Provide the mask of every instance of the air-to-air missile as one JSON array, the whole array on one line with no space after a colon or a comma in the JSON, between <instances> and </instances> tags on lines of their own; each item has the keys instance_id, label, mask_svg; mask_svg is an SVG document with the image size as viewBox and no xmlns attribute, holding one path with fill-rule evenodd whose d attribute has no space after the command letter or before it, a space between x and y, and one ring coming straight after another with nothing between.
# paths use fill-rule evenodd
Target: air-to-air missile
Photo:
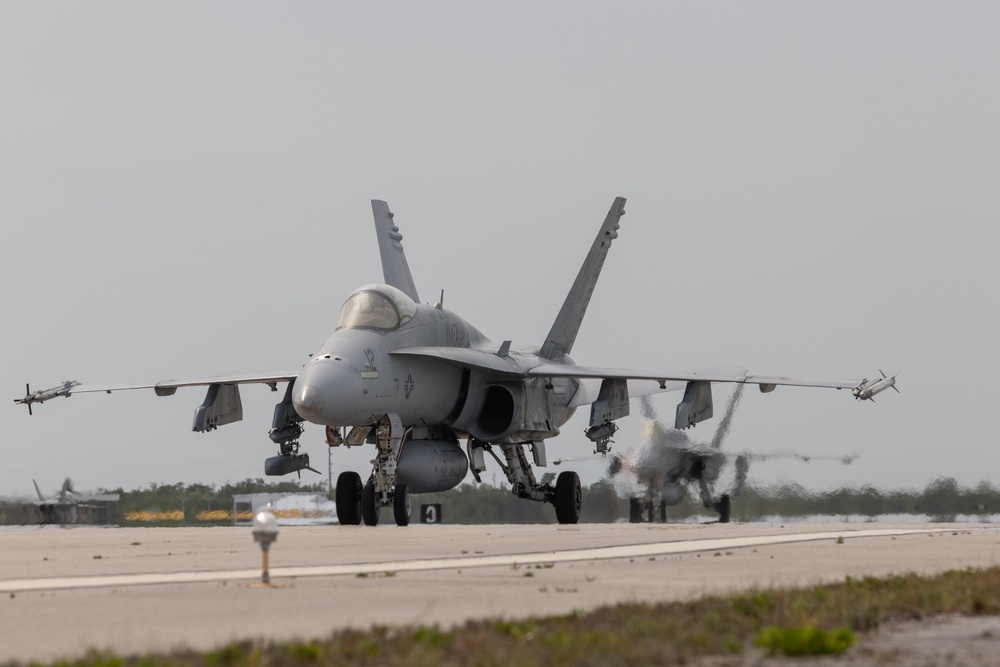
<instances>
[{"instance_id":1,"label":"air-to-air missile","mask_svg":"<svg viewBox=\"0 0 1000 667\"><path fill-rule=\"evenodd\" d=\"M873 397L879 393L891 387L898 392L900 391L895 386L895 380L898 373L888 378L884 372L880 370L882 377L869 381L866 379L860 384L853 389L853 394L857 400L870 400L874 401Z\"/></svg>"},{"instance_id":2,"label":"air-to-air missile","mask_svg":"<svg viewBox=\"0 0 1000 667\"><path fill-rule=\"evenodd\" d=\"M30 414L32 414L31 404L36 403L42 403L55 397L64 396L68 397L71 393L73 388L81 383L68 380L57 386L33 392L30 389L30 385L26 385L26 394L24 398L14 400L15 403L27 405Z\"/></svg>"}]
</instances>

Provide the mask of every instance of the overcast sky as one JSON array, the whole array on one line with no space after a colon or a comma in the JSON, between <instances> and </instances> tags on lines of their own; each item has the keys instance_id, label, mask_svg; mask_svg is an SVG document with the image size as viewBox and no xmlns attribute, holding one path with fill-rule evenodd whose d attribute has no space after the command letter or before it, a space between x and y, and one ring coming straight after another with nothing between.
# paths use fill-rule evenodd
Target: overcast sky
<instances>
[{"instance_id":1,"label":"overcast sky","mask_svg":"<svg viewBox=\"0 0 1000 667\"><path fill-rule=\"evenodd\" d=\"M614 196L627 196L626 214L572 354L578 363L645 369L738 365L759 373L845 379L900 370L899 389L862 404L842 390L780 388L767 396L747 390L726 446L735 451L793 450L812 455L861 454L853 464L781 462L755 463L749 478L757 483L798 482L815 489L851 485L922 486L937 476L1000 483L1000 445L995 434L1000 216L1000 6L988 2L684 3L536 2L470 3L52 3L0 3L0 387L0 494L28 494L34 477L51 493L69 475L81 489L181 482L221 483L262 476L276 394L257 386L243 388L245 420L205 435L189 430L204 389L182 389L167 399L148 391L76 396L36 406L33 418L11 399L61 381L130 382L297 369L332 332L343 300L357 285L382 281L369 200L386 199L395 212L418 289L427 302L445 290L445 303L497 342L541 343ZM587 484L606 467L583 436L585 409L549 445L549 458L569 457ZM302 444L325 473L327 459L322 430L309 425ZM632 446L643 425L637 402L615 441L618 451ZM334 453L335 469L370 470L368 449ZM654 404L667 421L680 395L664 394ZM691 436L710 441L717 420L699 424ZM717 414L730 390L716 386Z\"/></svg>"}]
</instances>

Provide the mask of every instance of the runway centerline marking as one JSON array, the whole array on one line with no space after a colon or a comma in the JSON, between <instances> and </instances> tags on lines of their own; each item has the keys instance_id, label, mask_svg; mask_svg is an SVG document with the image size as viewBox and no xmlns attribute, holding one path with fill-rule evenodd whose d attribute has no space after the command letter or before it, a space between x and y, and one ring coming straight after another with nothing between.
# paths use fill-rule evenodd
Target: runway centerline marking
<instances>
[{"instance_id":1,"label":"runway centerline marking","mask_svg":"<svg viewBox=\"0 0 1000 667\"><path fill-rule=\"evenodd\" d=\"M847 539L866 537L881 537L948 532L953 529L859 529L848 531L831 531L733 538L714 538L565 550L488 556L473 556L321 566L299 566L270 568L271 579L409 572L521 565L621 559L756 547L815 541L840 537ZM77 577L51 577L0 581L0 593L173 584L200 583L226 581L259 580L262 573L257 569L111 575L97 575Z\"/></svg>"}]
</instances>

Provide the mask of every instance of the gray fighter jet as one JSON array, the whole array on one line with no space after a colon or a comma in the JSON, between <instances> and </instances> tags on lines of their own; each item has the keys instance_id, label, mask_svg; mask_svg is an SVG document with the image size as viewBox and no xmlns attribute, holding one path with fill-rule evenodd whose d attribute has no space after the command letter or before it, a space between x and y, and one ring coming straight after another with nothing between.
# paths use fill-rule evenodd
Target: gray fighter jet
<instances>
[{"instance_id":1,"label":"gray fighter jet","mask_svg":"<svg viewBox=\"0 0 1000 667\"><path fill-rule=\"evenodd\" d=\"M100 508L102 504L119 501L119 494L95 494L79 493L74 490L72 480L67 477L64 481L59 494L48 498L44 497L35 479L33 482L38 498L37 506L40 512L43 524L76 524L78 520L79 510Z\"/></svg>"},{"instance_id":2,"label":"gray fighter jet","mask_svg":"<svg viewBox=\"0 0 1000 667\"><path fill-rule=\"evenodd\" d=\"M741 495L745 485L751 462L779 459L793 459L807 463L813 460L837 461L847 466L858 458L857 454L837 456L807 455L785 450L765 452L725 452L723 445L731 427L734 414L742 396L743 384L737 384L727 403L726 409L710 442L699 442L688 436L687 432L671 428L662 422L656 414L649 396L640 398L642 415L646 422L638 443L623 453L613 455L606 474L625 495L630 495L629 520L634 523L645 521L666 521L666 507L679 504L688 494L689 489L694 487L703 506L718 512L720 524L730 522L731 498ZM734 471L732 485L726 493L716 497L714 489L723 471L731 465Z\"/></svg>"},{"instance_id":3,"label":"gray fighter jet","mask_svg":"<svg viewBox=\"0 0 1000 667\"><path fill-rule=\"evenodd\" d=\"M553 485L537 481L533 467L547 465L545 441L556 436L578 407L591 405L590 422L585 434L599 453L607 454L617 420L628 415L630 398L663 391L684 390L676 411L675 428L687 428L713 416L712 382L755 384L765 393L780 385L846 388L862 399L872 384L857 380L813 380L747 375L744 369L704 371L633 371L579 366L569 357L611 243L616 239L626 199L619 197L614 201L555 320L540 345L516 346L508 339L496 345L468 322L441 306L421 304L403 249L402 237L386 202L371 201L385 282L360 286L345 300L336 330L303 368L293 371L127 385L89 385L68 381L54 388L28 393L16 402L29 406L57 397L80 393L152 388L158 396L171 395L180 387L207 386L207 396L195 413L193 431L208 431L242 419L240 384L266 384L274 391L286 384L282 400L276 405L270 436L280 452L264 462L267 475L281 475L312 468L299 443L304 420L325 427L329 446L374 445L373 467L364 484L358 472L344 471L337 481L336 502L340 523L377 525L382 508L391 507L398 526L410 521L410 494L448 490L458 485L470 470L478 482L490 455L507 477L514 496L553 504L559 523L577 523L581 508L581 487L577 473L562 471Z\"/></svg>"}]
</instances>

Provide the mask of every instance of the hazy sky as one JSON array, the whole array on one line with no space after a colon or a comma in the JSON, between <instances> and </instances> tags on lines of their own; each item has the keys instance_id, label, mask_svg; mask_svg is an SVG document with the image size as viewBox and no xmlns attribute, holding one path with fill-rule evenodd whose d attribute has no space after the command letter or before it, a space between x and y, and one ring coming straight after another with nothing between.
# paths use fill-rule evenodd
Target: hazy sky
<instances>
[{"instance_id":1,"label":"hazy sky","mask_svg":"<svg viewBox=\"0 0 1000 667\"><path fill-rule=\"evenodd\" d=\"M780 388L768 396L747 390L726 446L738 450L862 455L852 464L765 462L750 469L752 482L797 481L815 489L841 485L922 486L938 475L1000 483L1000 447L992 427L997 370L1000 199L1000 6L988 2L684 3L501 2L495 3L30 2L0 3L0 293L2 312L0 494L30 492L32 477L53 493L67 474L82 488L185 482L221 483L262 476L273 406L282 397L258 386L243 388L245 420L205 435L189 430L204 389L188 389L163 399L149 391L77 396L36 406L34 418L11 399L61 381L128 382L297 369L332 332L343 300L358 285L382 280L369 199L386 198L395 212L420 295L430 302L444 288L446 305L496 340L540 344L614 196L628 197L627 212L572 355L579 363L651 370L739 364L756 373L839 379L899 371L900 394L881 394L874 406L833 390ZM569 457L588 484L606 467L583 436L588 411L582 409L549 446L549 458ZM335 468L368 472L372 450L335 451ZM322 430L310 425L302 441L317 467L327 470ZM637 402L614 447L627 450L643 425ZM668 420L680 395L657 396L656 409ZM708 441L714 421L700 424L691 435ZM729 389L716 386L718 414Z\"/></svg>"}]
</instances>

